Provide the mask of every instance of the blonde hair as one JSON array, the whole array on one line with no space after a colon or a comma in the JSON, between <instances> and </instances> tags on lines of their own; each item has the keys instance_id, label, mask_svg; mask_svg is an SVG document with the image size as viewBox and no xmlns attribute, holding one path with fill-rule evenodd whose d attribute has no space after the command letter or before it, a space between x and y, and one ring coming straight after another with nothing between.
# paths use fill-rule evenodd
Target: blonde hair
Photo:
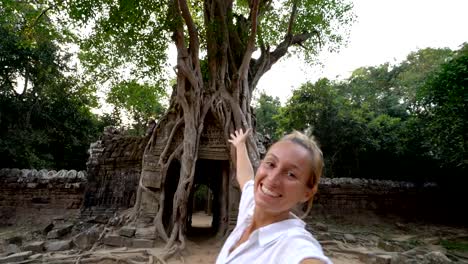
<instances>
[{"instance_id":1,"label":"blonde hair","mask_svg":"<svg viewBox=\"0 0 468 264\"><path fill-rule=\"evenodd\" d=\"M301 218L306 217L310 211L312 207L315 194L317 192L320 179L324 167L323 154L319 147L317 142L313 136L308 136L298 131L293 131L293 132L282 137L279 141L290 141L299 145L303 147L308 150L311 156L312 167L312 171L310 176L306 184L310 188L312 188L313 193L311 197L307 202L307 208Z\"/></svg>"}]
</instances>

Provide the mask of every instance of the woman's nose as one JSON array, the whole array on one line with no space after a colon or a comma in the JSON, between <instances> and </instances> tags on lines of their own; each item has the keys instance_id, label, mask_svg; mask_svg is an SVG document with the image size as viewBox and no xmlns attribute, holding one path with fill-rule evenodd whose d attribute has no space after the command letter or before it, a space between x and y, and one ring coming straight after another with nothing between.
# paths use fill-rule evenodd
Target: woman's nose
<instances>
[{"instance_id":1,"label":"woman's nose","mask_svg":"<svg viewBox=\"0 0 468 264\"><path fill-rule=\"evenodd\" d=\"M272 184L276 184L280 182L282 175L281 176L281 171L279 169L275 168L275 169L270 171L267 176L268 181Z\"/></svg>"}]
</instances>

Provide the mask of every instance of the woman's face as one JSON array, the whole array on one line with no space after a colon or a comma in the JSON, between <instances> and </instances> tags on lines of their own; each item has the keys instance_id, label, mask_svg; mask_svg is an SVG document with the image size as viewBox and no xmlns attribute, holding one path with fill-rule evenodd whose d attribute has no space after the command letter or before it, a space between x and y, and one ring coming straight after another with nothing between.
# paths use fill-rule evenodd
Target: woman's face
<instances>
[{"instance_id":1,"label":"woman's face","mask_svg":"<svg viewBox=\"0 0 468 264\"><path fill-rule=\"evenodd\" d=\"M291 141L286 140L275 143L269 150L257 171L255 179L255 198L256 206L268 213L276 214L287 213L298 203L307 201L313 194L313 190L307 184L312 174L312 166L311 157L309 151L300 145Z\"/></svg>"}]
</instances>

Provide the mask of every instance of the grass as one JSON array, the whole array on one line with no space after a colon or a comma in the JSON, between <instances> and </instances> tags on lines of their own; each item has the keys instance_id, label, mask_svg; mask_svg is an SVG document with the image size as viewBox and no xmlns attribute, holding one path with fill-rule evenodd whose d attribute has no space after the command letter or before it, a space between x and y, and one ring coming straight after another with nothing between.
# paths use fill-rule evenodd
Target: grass
<instances>
[{"instance_id":1,"label":"grass","mask_svg":"<svg viewBox=\"0 0 468 264\"><path fill-rule=\"evenodd\" d=\"M468 252L468 242L463 241L445 240L441 240L440 244L445 248L448 250L454 251L467 252Z\"/></svg>"}]
</instances>

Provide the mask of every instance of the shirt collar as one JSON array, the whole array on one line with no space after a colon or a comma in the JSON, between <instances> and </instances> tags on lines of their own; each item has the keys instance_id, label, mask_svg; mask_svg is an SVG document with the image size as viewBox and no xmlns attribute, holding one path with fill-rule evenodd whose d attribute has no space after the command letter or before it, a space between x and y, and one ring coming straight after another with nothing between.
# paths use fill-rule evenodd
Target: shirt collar
<instances>
[{"instance_id":1,"label":"shirt collar","mask_svg":"<svg viewBox=\"0 0 468 264\"><path fill-rule=\"evenodd\" d=\"M288 219L268 225L260 228L258 232L259 232L259 242L260 246L266 245L276 240L281 236L287 233L289 229L296 227L303 228L306 226L305 222L298 218L298 217L291 213L292 218Z\"/></svg>"}]
</instances>

